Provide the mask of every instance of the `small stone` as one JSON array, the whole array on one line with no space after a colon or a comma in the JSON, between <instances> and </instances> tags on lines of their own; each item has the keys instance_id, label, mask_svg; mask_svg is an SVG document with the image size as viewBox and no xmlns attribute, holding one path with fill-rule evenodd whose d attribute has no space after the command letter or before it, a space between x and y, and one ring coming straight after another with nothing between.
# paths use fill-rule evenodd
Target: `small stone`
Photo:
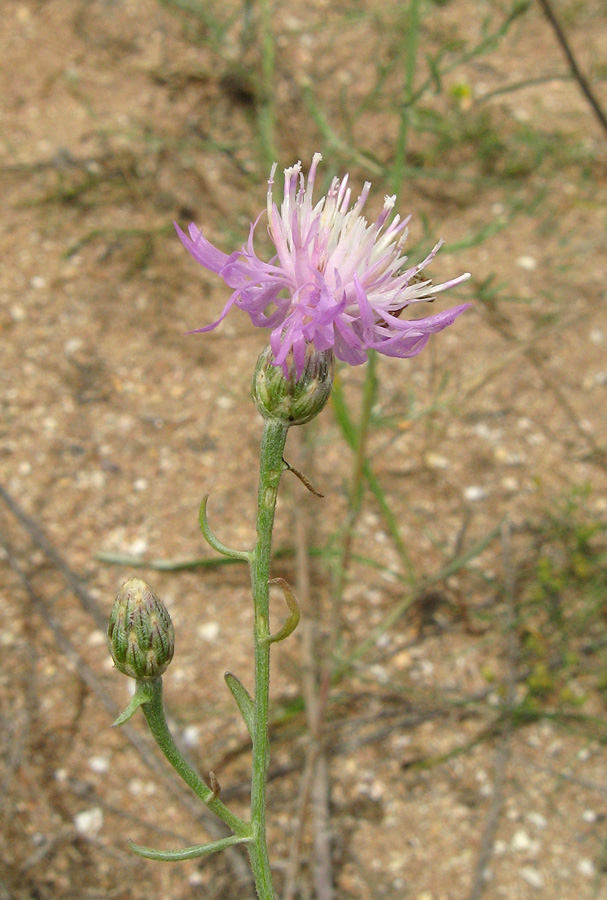
<instances>
[{"instance_id":1,"label":"small stone","mask_svg":"<svg viewBox=\"0 0 607 900\"><path fill-rule=\"evenodd\" d=\"M369 669L370 672L380 684L385 684L389 682L389 675L387 669L383 666L379 664L371 665Z\"/></svg>"},{"instance_id":2,"label":"small stone","mask_svg":"<svg viewBox=\"0 0 607 900\"><path fill-rule=\"evenodd\" d=\"M596 869L593 861L587 858L583 858L585 859L580 860L577 867L579 873L587 877L591 878L596 874Z\"/></svg>"},{"instance_id":3,"label":"small stone","mask_svg":"<svg viewBox=\"0 0 607 900\"><path fill-rule=\"evenodd\" d=\"M520 870L520 875L523 880L532 887L536 889L542 889L544 882L542 875L536 868L530 867L525 867Z\"/></svg>"},{"instance_id":4,"label":"small stone","mask_svg":"<svg viewBox=\"0 0 607 900\"><path fill-rule=\"evenodd\" d=\"M497 445L494 450L494 457L496 462L509 466L520 466L524 461L524 457L520 452L512 451L501 445Z\"/></svg>"},{"instance_id":5,"label":"small stone","mask_svg":"<svg viewBox=\"0 0 607 900\"><path fill-rule=\"evenodd\" d=\"M140 492L145 491L148 487L148 480L144 478L137 478L133 483L133 487L135 491Z\"/></svg>"},{"instance_id":6,"label":"small stone","mask_svg":"<svg viewBox=\"0 0 607 900\"><path fill-rule=\"evenodd\" d=\"M515 833L511 841L511 849L516 852L524 852L529 851L533 843L525 831L519 828Z\"/></svg>"},{"instance_id":7,"label":"small stone","mask_svg":"<svg viewBox=\"0 0 607 900\"><path fill-rule=\"evenodd\" d=\"M20 304L15 304L10 308L9 312L13 321L17 322L21 322L25 320L26 314L25 310Z\"/></svg>"},{"instance_id":8,"label":"small stone","mask_svg":"<svg viewBox=\"0 0 607 900\"><path fill-rule=\"evenodd\" d=\"M425 457L425 462L428 467L433 469L442 470L448 469L450 465L450 461L445 456L432 452L428 452Z\"/></svg>"},{"instance_id":9,"label":"small stone","mask_svg":"<svg viewBox=\"0 0 607 900\"><path fill-rule=\"evenodd\" d=\"M533 257L529 255L524 255L517 258L516 261L517 266L527 271L534 271L537 267L537 260Z\"/></svg>"},{"instance_id":10,"label":"small stone","mask_svg":"<svg viewBox=\"0 0 607 900\"><path fill-rule=\"evenodd\" d=\"M582 817L583 821L589 824L593 824L597 822L598 816L594 810L588 809L583 812Z\"/></svg>"},{"instance_id":11,"label":"small stone","mask_svg":"<svg viewBox=\"0 0 607 900\"><path fill-rule=\"evenodd\" d=\"M464 495L465 499L471 502L477 502L486 498L487 492L483 487L475 485L471 485L464 489Z\"/></svg>"},{"instance_id":12,"label":"small stone","mask_svg":"<svg viewBox=\"0 0 607 900\"><path fill-rule=\"evenodd\" d=\"M541 814L536 812L532 812L526 815L527 820L538 828L543 829L547 826L547 819Z\"/></svg>"},{"instance_id":13,"label":"small stone","mask_svg":"<svg viewBox=\"0 0 607 900\"><path fill-rule=\"evenodd\" d=\"M604 335L602 331L598 328L594 328L589 332L589 337L590 341L594 344L599 344L603 343L604 339Z\"/></svg>"},{"instance_id":14,"label":"small stone","mask_svg":"<svg viewBox=\"0 0 607 900\"><path fill-rule=\"evenodd\" d=\"M33 276L30 281L30 286L34 289L39 290L45 288L47 283L46 279L42 276Z\"/></svg>"},{"instance_id":15,"label":"small stone","mask_svg":"<svg viewBox=\"0 0 607 900\"><path fill-rule=\"evenodd\" d=\"M197 631L198 637L205 641L212 642L216 640L220 632L220 626L217 622L209 621L198 626Z\"/></svg>"},{"instance_id":16,"label":"small stone","mask_svg":"<svg viewBox=\"0 0 607 900\"><path fill-rule=\"evenodd\" d=\"M66 341L64 345L64 351L67 356L70 356L75 354L82 350L84 346L84 341L78 337L74 337Z\"/></svg>"},{"instance_id":17,"label":"small stone","mask_svg":"<svg viewBox=\"0 0 607 900\"><path fill-rule=\"evenodd\" d=\"M182 739L186 747L193 748L199 744L200 738L200 729L196 726L188 726L183 730Z\"/></svg>"},{"instance_id":18,"label":"small stone","mask_svg":"<svg viewBox=\"0 0 607 900\"><path fill-rule=\"evenodd\" d=\"M137 778L133 778L127 783L127 788L133 796L150 796L156 793L156 787L154 783Z\"/></svg>"},{"instance_id":19,"label":"small stone","mask_svg":"<svg viewBox=\"0 0 607 900\"><path fill-rule=\"evenodd\" d=\"M103 810L99 807L94 807L83 811L75 815L73 821L76 832L81 835L88 838L93 838L98 835L103 825Z\"/></svg>"},{"instance_id":20,"label":"small stone","mask_svg":"<svg viewBox=\"0 0 607 900\"><path fill-rule=\"evenodd\" d=\"M140 556L146 551L148 547L148 540L142 537L133 541L127 549L129 554L135 556Z\"/></svg>"},{"instance_id":21,"label":"small stone","mask_svg":"<svg viewBox=\"0 0 607 900\"><path fill-rule=\"evenodd\" d=\"M104 774L108 772L110 767L109 758L105 756L95 756L90 758L88 763L90 768L95 772L99 774Z\"/></svg>"},{"instance_id":22,"label":"small stone","mask_svg":"<svg viewBox=\"0 0 607 900\"><path fill-rule=\"evenodd\" d=\"M87 639L87 644L92 647L106 646L107 637L105 633L99 629L94 629L89 635Z\"/></svg>"}]
</instances>

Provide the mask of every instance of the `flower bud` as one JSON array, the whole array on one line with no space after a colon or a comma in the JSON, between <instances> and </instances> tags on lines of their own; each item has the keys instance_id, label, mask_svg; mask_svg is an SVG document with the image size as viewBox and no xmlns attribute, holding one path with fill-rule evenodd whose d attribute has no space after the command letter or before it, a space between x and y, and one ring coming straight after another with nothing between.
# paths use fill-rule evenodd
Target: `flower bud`
<instances>
[{"instance_id":1,"label":"flower bud","mask_svg":"<svg viewBox=\"0 0 607 900\"><path fill-rule=\"evenodd\" d=\"M279 419L291 425L305 424L322 411L332 390L334 367L334 358L332 350L317 351L310 342L306 348L306 354L302 373L298 379L294 362L290 360L288 377L284 374L282 366L273 365L274 357L270 346L266 347L259 356L253 377L251 391L258 410L264 418Z\"/></svg>"},{"instance_id":2,"label":"flower bud","mask_svg":"<svg viewBox=\"0 0 607 900\"><path fill-rule=\"evenodd\" d=\"M174 651L174 629L168 610L144 581L138 578L129 578L120 588L111 613L108 626L108 647L116 668L124 674L137 679L149 679L156 678L163 674L172 659Z\"/></svg>"}]
</instances>

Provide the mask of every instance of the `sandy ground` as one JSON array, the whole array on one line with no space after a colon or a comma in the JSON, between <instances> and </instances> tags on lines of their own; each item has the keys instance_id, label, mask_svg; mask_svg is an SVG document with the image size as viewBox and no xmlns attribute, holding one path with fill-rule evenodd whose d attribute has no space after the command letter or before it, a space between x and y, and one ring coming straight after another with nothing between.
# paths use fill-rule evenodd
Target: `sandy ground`
<instances>
[{"instance_id":1,"label":"sandy ground","mask_svg":"<svg viewBox=\"0 0 607 900\"><path fill-rule=\"evenodd\" d=\"M418 259L440 235L448 243L432 267L435 281L468 269L474 278L457 296L473 301L473 308L414 361L382 360L368 454L423 588L411 595L406 566L382 509L368 487L356 527L341 613L340 653L347 659L376 626L381 629L333 690L325 731L335 898L358 900L508 900L606 898L605 581L607 338L605 235L607 139L572 80L553 35L537 10L529 10L497 45L447 74L412 126L399 209L412 214L411 255ZM265 202L266 154L258 127L264 104L258 9L227 4L185 5L138 0L5 0L0 31L0 253L0 449L1 611L0 900L252 898L235 855L177 864L150 863L131 856L126 840L171 848L201 842L213 827L173 780L137 721L129 734L110 729L116 709L128 701L128 686L108 660L102 625L127 569L97 560L100 550L154 559L212 558L197 529L198 501L208 491L213 528L228 544L247 548L253 539L259 418L249 398L249 378L265 337L237 312L210 336L185 334L215 319L227 296L220 280L195 265L176 240L170 221L195 222L224 250L238 248ZM400 4L291 2L274 7L276 146L281 166L323 150L326 176L349 169L354 185L374 181L370 214L381 207L398 132ZM201 772L217 772L226 801L246 814L249 744L222 678L228 668L250 683L252 616L246 570L234 566L145 574L170 608L177 634L177 655L164 681L174 731ZM308 738L300 700L306 647L295 638L275 650L272 692L275 716L268 821L278 889L283 890ZM296 480L285 478L277 516L276 548L294 548L294 510L308 509L310 547L338 547L354 460L329 407L308 431L308 447L289 436L288 458L305 466L325 498L311 498ZM493 29L506 18L506 5L451 1L428 9L420 37L418 85L439 47L454 54L479 40L491 5ZM558 6L579 59L605 105L606 8L599 1ZM323 646L331 578L327 560L314 556L308 618ZM305 814L297 897L313 897L315 800ZM339 378L355 419L360 408L364 368L342 369ZM275 573L295 581L297 567L289 556L276 560ZM555 79L484 99L507 86L544 76ZM411 607L387 630L381 623L412 599ZM444 566L468 553L470 560L436 577ZM504 701L519 714L499 715Z\"/></svg>"}]
</instances>

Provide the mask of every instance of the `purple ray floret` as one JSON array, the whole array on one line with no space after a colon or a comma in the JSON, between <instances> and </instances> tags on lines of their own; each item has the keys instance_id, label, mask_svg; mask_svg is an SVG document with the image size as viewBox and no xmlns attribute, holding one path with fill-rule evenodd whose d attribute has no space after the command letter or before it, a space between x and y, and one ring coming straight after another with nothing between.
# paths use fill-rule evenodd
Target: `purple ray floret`
<instances>
[{"instance_id":1,"label":"purple ray floret","mask_svg":"<svg viewBox=\"0 0 607 900\"><path fill-rule=\"evenodd\" d=\"M338 358L355 366L364 362L370 350L401 358L417 355L425 346L431 334L448 327L470 304L464 304L430 316L414 319L400 318L410 304L434 299L435 295L469 279L469 272L435 286L419 273L431 262L443 242L439 242L422 262L410 267L402 251L407 235L408 220L392 214L396 197L386 197L379 218L371 224L361 215L371 187L368 181L354 204L346 176L334 179L326 196L313 205L314 180L321 154L313 156L306 184L300 162L285 170L284 195L280 210L272 197L276 163L270 175L267 199L268 231L277 253L266 263L256 255L253 242L255 228L261 216L251 226L248 240L241 250L228 255L213 246L192 222L188 236L176 225L179 238L194 258L205 267L220 275L233 292L217 321L195 331L204 332L215 329L234 305L248 312L255 326L272 328L270 341L276 365L281 365L287 377L291 351L298 378L303 370L306 344L313 343L317 351L332 349Z\"/></svg>"}]
</instances>

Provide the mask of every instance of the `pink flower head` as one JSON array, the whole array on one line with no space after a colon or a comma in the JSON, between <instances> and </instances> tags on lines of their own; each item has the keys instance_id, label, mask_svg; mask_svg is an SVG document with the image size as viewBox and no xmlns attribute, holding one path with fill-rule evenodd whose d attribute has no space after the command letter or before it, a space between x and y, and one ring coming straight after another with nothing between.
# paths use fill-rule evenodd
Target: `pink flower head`
<instances>
[{"instance_id":1,"label":"pink flower head","mask_svg":"<svg viewBox=\"0 0 607 900\"><path fill-rule=\"evenodd\" d=\"M328 194L313 205L314 180L321 154L313 156L306 184L300 162L285 170L284 195L280 210L272 197L276 164L271 169L267 199L268 231L277 253L266 263L255 254L253 238L258 219L251 226L248 240L241 250L228 255L211 245L193 223L189 227L190 238L176 225L177 231L184 246L202 266L219 274L233 292L218 320L196 331L205 332L216 328L234 304L249 313L254 326L272 328L270 341L275 365L281 365L287 377L292 352L298 379L303 371L307 342L320 351L332 349L338 358L355 366L364 362L370 349L391 356L403 358L416 355L424 348L431 334L449 326L470 304L464 304L424 318L408 319L399 317L410 304L433 300L435 295L468 279L468 272L436 286L419 274L435 256L443 241L439 242L422 262L410 267L401 250L406 240L409 218L402 221L397 214L388 225L396 197L385 197L383 210L372 225L361 215L372 185L366 182L358 199L353 204L347 176L333 179Z\"/></svg>"}]
</instances>

